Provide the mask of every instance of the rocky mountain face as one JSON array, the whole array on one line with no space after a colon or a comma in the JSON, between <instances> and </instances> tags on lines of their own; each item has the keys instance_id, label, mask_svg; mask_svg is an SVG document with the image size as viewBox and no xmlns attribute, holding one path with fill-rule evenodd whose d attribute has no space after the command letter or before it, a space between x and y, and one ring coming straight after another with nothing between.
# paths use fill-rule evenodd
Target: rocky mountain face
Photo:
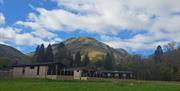
<instances>
[{"instance_id":1,"label":"rocky mountain face","mask_svg":"<svg viewBox=\"0 0 180 91\"><path fill-rule=\"evenodd\" d=\"M87 53L91 61L92 62L103 61L105 57L106 54L109 53L113 55L115 60L116 65L117 64L121 63L121 62L127 54L127 52L123 49L120 50L120 49L117 50L97 40L92 38L86 37L78 37L76 38L71 38L64 41L63 42L65 45L67 49L73 56L74 57L77 52L80 52L81 53L81 57L84 58L84 57ZM53 46L52 44L53 52L56 55L58 48L58 44L54 44Z\"/></svg>"},{"instance_id":2,"label":"rocky mountain face","mask_svg":"<svg viewBox=\"0 0 180 91\"><path fill-rule=\"evenodd\" d=\"M8 59L12 61L10 62L21 64L26 63L30 63L30 61L28 57L24 54L18 50L12 47L6 45L0 44L0 59L8 58ZM0 61L2 61L1 59Z\"/></svg>"}]
</instances>

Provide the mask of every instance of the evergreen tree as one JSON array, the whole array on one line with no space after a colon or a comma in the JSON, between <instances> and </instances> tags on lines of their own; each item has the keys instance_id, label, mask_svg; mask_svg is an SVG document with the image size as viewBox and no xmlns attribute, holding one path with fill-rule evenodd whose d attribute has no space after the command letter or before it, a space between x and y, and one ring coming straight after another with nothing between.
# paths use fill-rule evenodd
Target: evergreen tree
<instances>
[{"instance_id":1,"label":"evergreen tree","mask_svg":"<svg viewBox=\"0 0 180 91\"><path fill-rule=\"evenodd\" d=\"M71 53L63 42L62 42L58 44L57 47L58 49L56 54L55 55L56 59L55 57L55 61L60 62L65 65L69 67L72 67L73 58L71 54Z\"/></svg>"},{"instance_id":2,"label":"evergreen tree","mask_svg":"<svg viewBox=\"0 0 180 91\"><path fill-rule=\"evenodd\" d=\"M86 66L90 65L90 61L88 55L89 54L86 54L83 60L82 65L84 67L88 67Z\"/></svg>"},{"instance_id":3,"label":"evergreen tree","mask_svg":"<svg viewBox=\"0 0 180 91\"><path fill-rule=\"evenodd\" d=\"M39 52L40 46L38 45L34 54L33 59L33 63L37 63L39 59Z\"/></svg>"},{"instance_id":4,"label":"evergreen tree","mask_svg":"<svg viewBox=\"0 0 180 91\"><path fill-rule=\"evenodd\" d=\"M75 56L74 66L77 67L79 67L81 63L81 57L80 52L77 52Z\"/></svg>"},{"instance_id":5,"label":"evergreen tree","mask_svg":"<svg viewBox=\"0 0 180 91\"><path fill-rule=\"evenodd\" d=\"M66 50L65 46L63 42L62 42L60 43L59 43L57 47L58 49L56 56L57 58L56 57L57 61L60 61L64 59L66 54Z\"/></svg>"},{"instance_id":6,"label":"evergreen tree","mask_svg":"<svg viewBox=\"0 0 180 91\"><path fill-rule=\"evenodd\" d=\"M45 55L45 61L48 62L53 62L54 60L54 56L52 51L52 47L51 44L49 44L46 50Z\"/></svg>"},{"instance_id":7,"label":"evergreen tree","mask_svg":"<svg viewBox=\"0 0 180 91\"><path fill-rule=\"evenodd\" d=\"M58 48L64 48L65 46L66 45L62 42L58 44Z\"/></svg>"},{"instance_id":8,"label":"evergreen tree","mask_svg":"<svg viewBox=\"0 0 180 91\"><path fill-rule=\"evenodd\" d=\"M157 62L162 62L163 51L160 45L159 45L155 51L154 56L154 60Z\"/></svg>"},{"instance_id":9,"label":"evergreen tree","mask_svg":"<svg viewBox=\"0 0 180 91\"><path fill-rule=\"evenodd\" d=\"M35 53L33 57L33 63L42 63L44 61L45 57L44 44L41 44L41 46L38 45L36 49Z\"/></svg>"},{"instance_id":10,"label":"evergreen tree","mask_svg":"<svg viewBox=\"0 0 180 91\"><path fill-rule=\"evenodd\" d=\"M107 70L112 70L113 66L113 56L109 53L107 53L105 59L104 68Z\"/></svg>"},{"instance_id":11,"label":"evergreen tree","mask_svg":"<svg viewBox=\"0 0 180 91\"><path fill-rule=\"evenodd\" d=\"M36 60L40 63L44 62L45 58L45 57L44 44L41 44L38 55L39 56L39 60Z\"/></svg>"}]
</instances>

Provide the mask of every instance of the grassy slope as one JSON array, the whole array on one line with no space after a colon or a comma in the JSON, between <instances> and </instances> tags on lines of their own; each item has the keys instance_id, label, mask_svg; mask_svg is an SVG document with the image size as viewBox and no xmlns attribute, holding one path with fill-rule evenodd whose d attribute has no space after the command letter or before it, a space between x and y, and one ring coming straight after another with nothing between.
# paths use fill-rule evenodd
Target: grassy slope
<instances>
[{"instance_id":1,"label":"grassy slope","mask_svg":"<svg viewBox=\"0 0 180 91\"><path fill-rule=\"evenodd\" d=\"M119 81L121 82L115 81L76 81L64 81L50 80L32 79L0 79L0 91L180 91L180 83L174 82L160 82L134 81Z\"/></svg>"}]
</instances>

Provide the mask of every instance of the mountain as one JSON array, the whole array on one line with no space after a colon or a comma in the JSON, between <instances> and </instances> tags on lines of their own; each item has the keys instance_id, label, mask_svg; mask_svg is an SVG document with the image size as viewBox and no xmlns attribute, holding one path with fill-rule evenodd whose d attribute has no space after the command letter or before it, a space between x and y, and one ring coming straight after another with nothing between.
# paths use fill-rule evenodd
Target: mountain
<instances>
[{"instance_id":1,"label":"mountain","mask_svg":"<svg viewBox=\"0 0 180 91\"><path fill-rule=\"evenodd\" d=\"M30 63L30 61L28 57L24 54L18 50L12 47L6 45L0 44L0 59L8 58L7 59L11 60L12 63L16 63L21 64L26 63ZM1 61L3 60L0 60Z\"/></svg>"},{"instance_id":2,"label":"mountain","mask_svg":"<svg viewBox=\"0 0 180 91\"><path fill-rule=\"evenodd\" d=\"M124 49L120 48L116 48L117 52L118 51L124 55L128 55L128 52Z\"/></svg>"},{"instance_id":3,"label":"mountain","mask_svg":"<svg viewBox=\"0 0 180 91\"><path fill-rule=\"evenodd\" d=\"M95 39L88 37L79 37L75 38L71 38L64 41L63 42L65 45L68 51L74 56L75 56L75 54L79 51L81 53L82 59L87 53L88 55L89 56L91 61L94 62L99 61L104 59L107 52L108 53L113 54L115 59L115 63L117 64L121 63L121 62L127 54L127 53L124 49L118 50L115 49ZM53 52L56 55L58 48L58 44L54 44L53 46L52 44Z\"/></svg>"}]
</instances>

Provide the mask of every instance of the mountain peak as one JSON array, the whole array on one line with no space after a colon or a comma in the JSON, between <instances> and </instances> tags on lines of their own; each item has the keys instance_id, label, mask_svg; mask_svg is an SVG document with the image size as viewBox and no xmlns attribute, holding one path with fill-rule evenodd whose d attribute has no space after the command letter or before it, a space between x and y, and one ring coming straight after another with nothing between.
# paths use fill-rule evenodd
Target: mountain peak
<instances>
[{"instance_id":1,"label":"mountain peak","mask_svg":"<svg viewBox=\"0 0 180 91\"><path fill-rule=\"evenodd\" d=\"M93 38L89 37L75 37L68 39L63 42L66 44L67 44L75 42L81 42L86 43L97 42L97 40Z\"/></svg>"},{"instance_id":2,"label":"mountain peak","mask_svg":"<svg viewBox=\"0 0 180 91\"><path fill-rule=\"evenodd\" d=\"M124 51L122 52L123 51L119 51L99 41L93 38L89 37L75 37L68 39L63 42L66 46L67 49L74 55L78 52L80 52L82 57L86 55L87 53L90 58L90 60L94 61L103 60L105 56L108 53L112 53L110 54L114 55L115 58L117 62L115 63L119 63L121 60L122 59L124 58L124 53L125 55ZM56 51L58 47L57 48L57 44L55 45L53 45L53 49Z\"/></svg>"}]
</instances>

